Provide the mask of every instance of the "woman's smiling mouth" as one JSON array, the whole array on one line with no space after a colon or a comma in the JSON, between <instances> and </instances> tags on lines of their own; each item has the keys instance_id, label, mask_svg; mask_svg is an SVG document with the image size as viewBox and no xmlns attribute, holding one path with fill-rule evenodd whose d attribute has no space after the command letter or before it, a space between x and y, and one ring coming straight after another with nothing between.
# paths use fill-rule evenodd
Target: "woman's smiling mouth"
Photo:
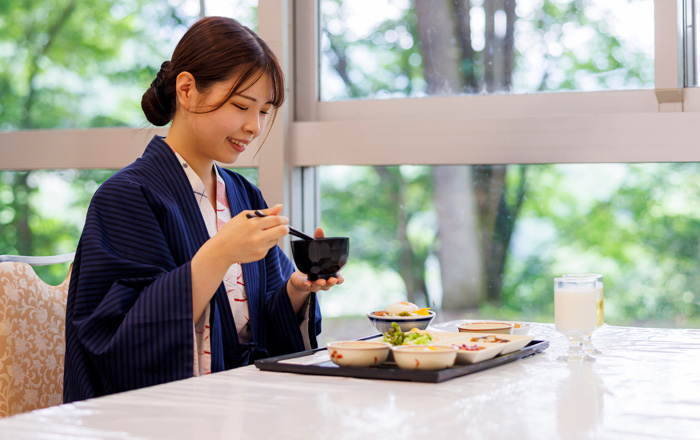
<instances>
[{"instance_id":1,"label":"woman's smiling mouth","mask_svg":"<svg viewBox=\"0 0 700 440\"><path fill-rule=\"evenodd\" d=\"M241 152L245 151L247 144L247 143L242 142L235 139L229 138L227 138L227 139L234 149L240 153Z\"/></svg>"}]
</instances>

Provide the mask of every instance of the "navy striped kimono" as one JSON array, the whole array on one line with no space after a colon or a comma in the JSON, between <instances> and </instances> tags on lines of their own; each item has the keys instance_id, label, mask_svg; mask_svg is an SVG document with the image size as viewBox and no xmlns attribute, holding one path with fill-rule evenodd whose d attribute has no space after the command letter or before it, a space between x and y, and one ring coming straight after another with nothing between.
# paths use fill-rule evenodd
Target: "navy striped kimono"
<instances>
[{"instance_id":1,"label":"navy striped kimono","mask_svg":"<svg viewBox=\"0 0 700 440\"><path fill-rule=\"evenodd\" d=\"M154 137L141 158L117 173L100 187L92 199L76 254L70 282L66 316L66 348L64 382L64 402L70 402L191 377L193 373L193 320L190 260L209 236L187 177L170 148L161 137ZM220 371L249 364L259 358L304 350L299 318L295 314L286 290L286 283L295 268L279 247L274 246L263 260L242 265L249 307L252 342L244 344L239 342L228 298L222 282L211 302L211 333L212 371ZM219 168L225 182L232 217L242 211L267 207L259 190L238 174ZM316 337L321 331L321 317L316 296L312 292L309 307L309 336L313 349L317 346Z\"/></svg>"}]
</instances>

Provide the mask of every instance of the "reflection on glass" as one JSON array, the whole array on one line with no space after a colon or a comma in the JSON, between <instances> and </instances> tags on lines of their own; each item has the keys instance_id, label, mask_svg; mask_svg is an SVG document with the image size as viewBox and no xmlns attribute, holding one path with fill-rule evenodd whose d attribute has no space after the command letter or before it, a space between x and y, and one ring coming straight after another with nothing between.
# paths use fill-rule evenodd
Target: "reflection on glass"
<instances>
[{"instance_id":1,"label":"reflection on glass","mask_svg":"<svg viewBox=\"0 0 700 440\"><path fill-rule=\"evenodd\" d=\"M700 165L695 163L669 164L587 164L476 166L405 166L394 167L320 166L321 224L329 235L352 237L351 256L343 272L347 282L331 294L320 296L324 318L335 316L360 316L358 325L367 335L373 329L363 314L403 299L437 310L436 322L467 317L553 322L552 278L576 268L582 272L604 271L609 295L605 306L606 322L618 325L646 325L658 327L697 327L700 323L700 298L696 287L700 281L697 257L700 241L697 231L700 214ZM344 317L343 326L351 326Z\"/></svg>"},{"instance_id":2,"label":"reflection on glass","mask_svg":"<svg viewBox=\"0 0 700 440\"><path fill-rule=\"evenodd\" d=\"M653 0L593 0L584 2L572 0L512 0L503 2L479 0L452 1L448 0L389 1L321 0L321 100L328 101L361 98L373 99L467 94L532 93L550 91L585 91L653 88Z\"/></svg>"}]
</instances>

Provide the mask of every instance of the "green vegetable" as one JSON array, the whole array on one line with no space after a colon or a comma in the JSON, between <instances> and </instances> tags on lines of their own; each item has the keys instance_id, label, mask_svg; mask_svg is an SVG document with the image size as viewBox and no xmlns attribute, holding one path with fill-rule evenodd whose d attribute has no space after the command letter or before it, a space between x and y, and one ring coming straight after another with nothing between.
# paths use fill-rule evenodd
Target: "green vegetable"
<instances>
[{"instance_id":1,"label":"green vegetable","mask_svg":"<svg viewBox=\"0 0 700 440\"><path fill-rule=\"evenodd\" d=\"M428 334L421 334L413 332L403 333L396 322L392 322L391 327L384 335L383 340L393 345L414 345L427 344L432 342L432 337Z\"/></svg>"}]
</instances>

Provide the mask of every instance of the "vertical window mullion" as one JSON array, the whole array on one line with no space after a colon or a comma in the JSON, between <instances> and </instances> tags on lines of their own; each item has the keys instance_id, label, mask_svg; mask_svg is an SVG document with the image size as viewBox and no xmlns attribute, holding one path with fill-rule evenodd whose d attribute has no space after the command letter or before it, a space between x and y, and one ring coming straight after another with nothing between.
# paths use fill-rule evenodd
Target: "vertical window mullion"
<instances>
[{"instance_id":1,"label":"vertical window mullion","mask_svg":"<svg viewBox=\"0 0 700 440\"><path fill-rule=\"evenodd\" d=\"M660 111L682 111L683 92L682 94L683 82L683 0L654 0L655 60L655 92Z\"/></svg>"}]
</instances>

